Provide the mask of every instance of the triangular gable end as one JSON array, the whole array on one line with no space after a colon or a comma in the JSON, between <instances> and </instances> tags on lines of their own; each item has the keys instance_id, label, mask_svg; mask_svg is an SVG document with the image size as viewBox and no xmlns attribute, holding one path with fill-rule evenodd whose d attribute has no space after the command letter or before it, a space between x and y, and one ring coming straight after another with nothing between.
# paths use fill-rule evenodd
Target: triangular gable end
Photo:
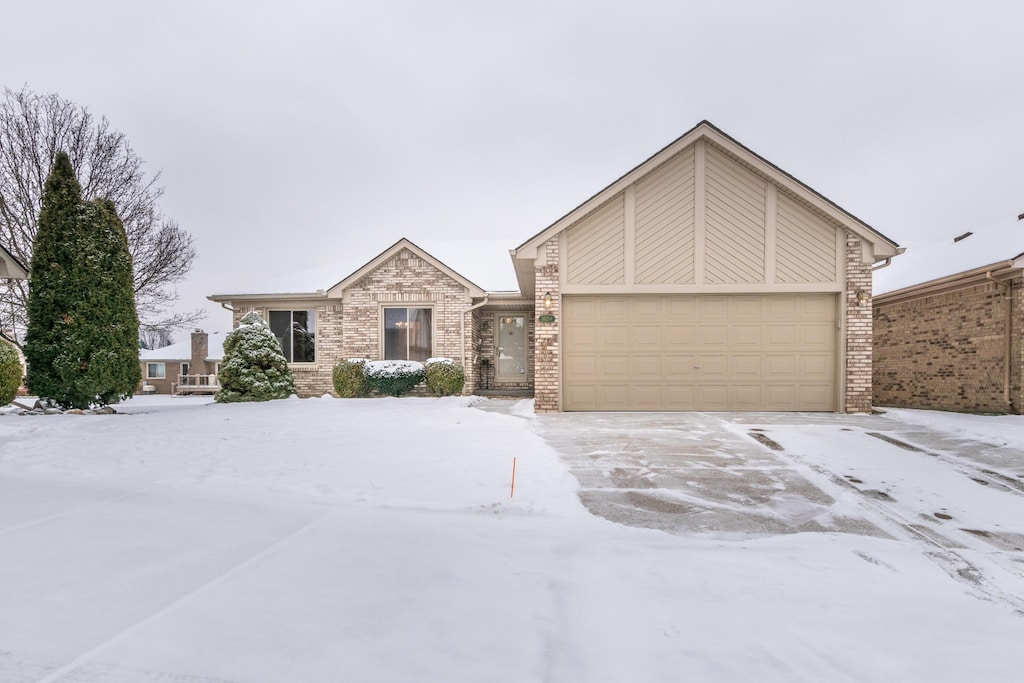
<instances>
[{"instance_id":1,"label":"triangular gable end","mask_svg":"<svg viewBox=\"0 0 1024 683\"><path fill-rule=\"evenodd\" d=\"M468 289L471 297L476 298L485 296L484 290L406 238L402 238L397 242L370 261L327 290L327 296L333 298L340 298L346 289L372 272L402 251L406 249L432 266Z\"/></svg>"},{"instance_id":2,"label":"triangular gable end","mask_svg":"<svg viewBox=\"0 0 1024 683\"><path fill-rule=\"evenodd\" d=\"M28 272L24 265L19 262L16 257L5 248L0 245L0 277L14 279L28 279Z\"/></svg>"},{"instance_id":3,"label":"triangular gable end","mask_svg":"<svg viewBox=\"0 0 1024 683\"><path fill-rule=\"evenodd\" d=\"M533 276L532 262L537 256L537 249L554 236L565 230L674 157L701 140L707 140L758 174L766 178L838 224L845 226L864 240L866 249L865 258L876 261L896 255L899 247L896 243L819 193L744 146L707 121L703 121L665 147L512 251L521 284L528 284Z\"/></svg>"}]
</instances>

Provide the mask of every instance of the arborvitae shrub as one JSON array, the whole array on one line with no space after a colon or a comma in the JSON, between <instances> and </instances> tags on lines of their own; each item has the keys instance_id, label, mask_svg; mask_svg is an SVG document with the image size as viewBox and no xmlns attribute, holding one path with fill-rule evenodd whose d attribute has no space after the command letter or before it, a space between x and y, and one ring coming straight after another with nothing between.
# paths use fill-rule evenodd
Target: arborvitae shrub
<instances>
[{"instance_id":1,"label":"arborvitae shrub","mask_svg":"<svg viewBox=\"0 0 1024 683\"><path fill-rule=\"evenodd\" d=\"M293 379L286 359L282 352L280 344L268 325L254 310L244 316L237 327L224 338L224 356L218 378L221 388L215 396L217 403L260 401L285 398L294 393Z\"/></svg>"},{"instance_id":2,"label":"arborvitae shrub","mask_svg":"<svg viewBox=\"0 0 1024 683\"><path fill-rule=\"evenodd\" d=\"M371 387L384 394L397 397L409 392L415 386L424 380L424 364L414 361L409 361L387 360L389 361L370 361L365 364L364 373Z\"/></svg>"},{"instance_id":3,"label":"arborvitae shrub","mask_svg":"<svg viewBox=\"0 0 1024 683\"><path fill-rule=\"evenodd\" d=\"M0 339L0 406L4 406L15 399L22 377L22 370L17 352L12 345Z\"/></svg>"},{"instance_id":4,"label":"arborvitae shrub","mask_svg":"<svg viewBox=\"0 0 1024 683\"><path fill-rule=\"evenodd\" d=\"M465 384L465 374L463 368L452 360L445 358L430 358L425 364L425 380L428 388L434 396L447 396L460 395Z\"/></svg>"},{"instance_id":5,"label":"arborvitae shrub","mask_svg":"<svg viewBox=\"0 0 1024 683\"><path fill-rule=\"evenodd\" d=\"M46 182L30 268L32 274L27 305L28 323L24 350L28 367L26 382L30 391L63 407L87 408L94 404L108 404L132 394L140 379L138 355L138 320L135 309L131 258L125 232L112 201L83 202L79 184L66 154L59 152Z\"/></svg>"},{"instance_id":6,"label":"arborvitae shrub","mask_svg":"<svg viewBox=\"0 0 1024 683\"><path fill-rule=\"evenodd\" d=\"M343 398L360 398L369 396L371 387L364 373L364 367L368 360L354 358L340 361L333 367L333 383L336 393Z\"/></svg>"}]
</instances>

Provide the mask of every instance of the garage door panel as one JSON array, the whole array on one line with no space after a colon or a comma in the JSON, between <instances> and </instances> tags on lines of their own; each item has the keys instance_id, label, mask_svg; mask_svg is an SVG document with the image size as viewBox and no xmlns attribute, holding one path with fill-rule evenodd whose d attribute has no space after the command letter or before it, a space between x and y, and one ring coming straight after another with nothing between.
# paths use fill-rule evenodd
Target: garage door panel
<instances>
[{"instance_id":1,"label":"garage door panel","mask_svg":"<svg viewBox=\"0 0 1024 683\"><path fill-rule=\"evenodd\" d=\"M692 356L664 356L663 361L664 375L666 379L675 380L691 380L693 376L694 366L697 360Z\"/></svg>"},{"instance_id":2,"label":"garage door panel","mask_svg":"<svg viewBox=\"0 0 1024 683\"><path fill-rule=\"evenodd\" d=\"M834 410L835 401L837 343L836 294L788 294L784 295L700 295L564 296L563 408L569 410Z\"/></svg>"},{"instance_id":3,"label":"garage door panel","mask_svg":"<svg viewBox=\"0 0 1024 683\"><path fill-rule=\"evenodd\" d=\"M639 325L631 328L632 346L638 349L651 348L660 350L664 343L662 339L661 326Z\"/></svg>"},{"instance_id":4,"label":"garage door panel","mask_svg":"<svg viewBox=\"0 0 1024 683\"><path fill-rule=\"evenodd\" d=\"M662 356L658 355L645 355L643 356L633 356L631 359L630 373L632 377L641 380L647 380L660 378L664 373L662 372L663 360Z\"/></svg>"}]
</instances>

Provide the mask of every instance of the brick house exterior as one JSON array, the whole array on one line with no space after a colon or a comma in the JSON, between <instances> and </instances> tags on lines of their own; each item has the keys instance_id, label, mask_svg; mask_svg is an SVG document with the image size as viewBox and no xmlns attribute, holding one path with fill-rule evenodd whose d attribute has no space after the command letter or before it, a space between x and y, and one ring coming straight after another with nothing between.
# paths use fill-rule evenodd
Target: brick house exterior
<instances>
[{"instance_id":1,"label":"brick house exterior","mask_svg":"<svg viewBox=\"0 0 1024 683\"><path fill-rule=\"evenodd\" d=\"M902 269L882 270L875 276L883 293L875 296L873 386L875 405L881 406L971 412L1021 414L1024 409L1024 325L1024 226L1017 221L1008 221L908 253Z\"/></svg>"},{"instance_id":2,"label":"brick house exterior","mask_svg":"<svg viewBox=\"0 0 1024 683\"><path fill-rule=\"evenodd\" d=\"M489 292L408 240L401 240L329 289L310 293L212 295L210 299L231 307L235 325L246 312L257 311L277 329L302 397L332 392L332 368L342 358L413 358L415 338L417 355L452 358L466 369L466 394L533 395L537 413L570 410L790 410L869 411L872 403L871 266L898 253L898 245L704 121L510 253L519 291ZM287 320L315 343L315 352L298 357L299 337L291 342Z\"/></svg>"},{"instance_id":3,"label":"brick house exterior","mask_svg":"<svg viewBox=\"0 0 1024 683\"><path fill-rule=\"evenodd\" d=\"M194 381L198 390L200 380L203 386L217 387L216 377L223 354L223 333L214 333L211 341L211 335L200 329L195 329L188 340L157 349L139 351L139 356L142 380L138 393L179 394L179 384L191 381L182 377L183 374Z\"/></svg>"}]
</instances>

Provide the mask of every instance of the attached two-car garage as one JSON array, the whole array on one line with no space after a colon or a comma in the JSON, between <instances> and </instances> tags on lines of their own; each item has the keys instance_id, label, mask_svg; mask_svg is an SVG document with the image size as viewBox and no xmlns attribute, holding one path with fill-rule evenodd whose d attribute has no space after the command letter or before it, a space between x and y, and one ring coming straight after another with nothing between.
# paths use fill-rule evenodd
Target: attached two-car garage
<instances>
[{"instance_id":1,"label":"attached two-car garage","mask_svg":"<svg viewBox=\"0 0 1024 683\"><path fill-rule=\"evenodd\" d=\"M838 328L836 294L830 293L750 295L568 295L563 298L563 410L643 411L648 410L723 410L834 411L836 406Z\"/></svg>"}]
</instances>

